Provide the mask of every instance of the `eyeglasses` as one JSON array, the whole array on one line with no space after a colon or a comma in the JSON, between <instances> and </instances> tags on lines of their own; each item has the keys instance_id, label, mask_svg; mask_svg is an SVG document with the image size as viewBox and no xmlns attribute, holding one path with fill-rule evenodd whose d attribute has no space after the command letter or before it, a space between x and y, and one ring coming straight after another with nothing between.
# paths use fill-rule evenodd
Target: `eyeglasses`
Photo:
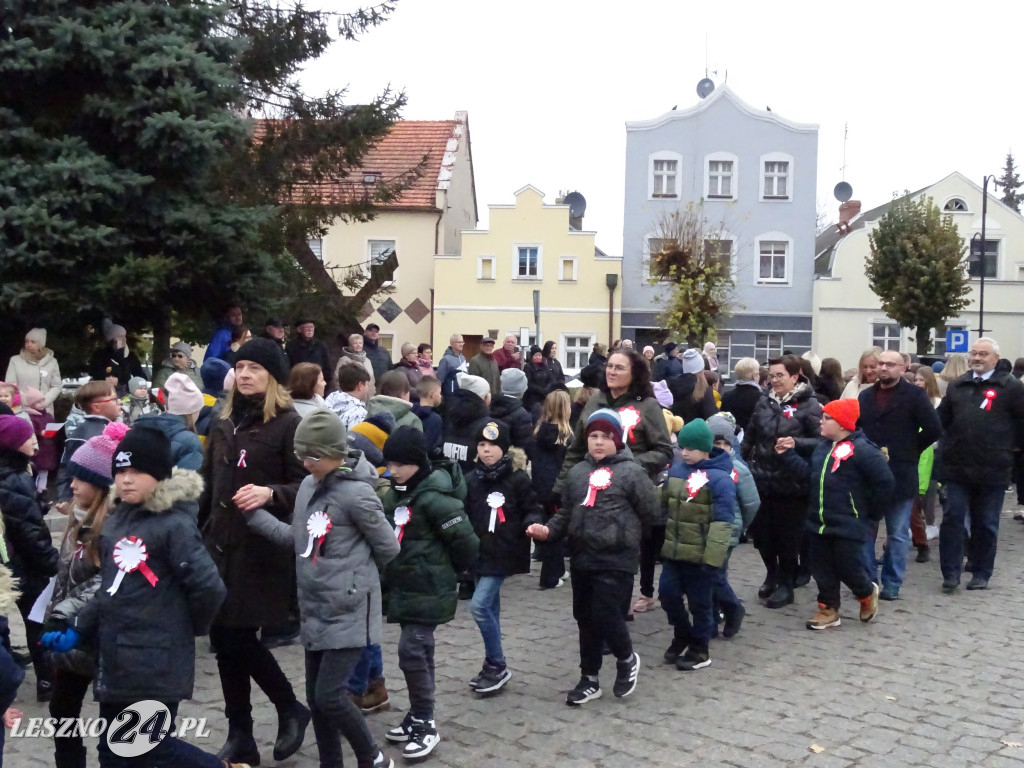
<instances>
[{"instance_id":1,"label":"eyeglasses","mask_svg":"<svg viewBox=\"0 0 1024 768\"><path fill-rule=\"evenodd\" d=\"M185 358L187 357L184 353L178 352L174 352L169 356L172 358Z\"/></svg>"},{"instance_id":2,"label":"eyeglasses","mask_svg":"<svg viewBox=\"0 0 1024 768\"><path fill-rule=\"evenodd\" d=\"M992 355L992 352L988 351L979 351L973 350L969 353L971 357L988 357Z\"/></svg>"},{"instance_id":3,"label":"eyeglasses","mask_svg":"<svg viewBox=\"0 0 1024 768\"><path fill-rule=\"evenodd\" d=\"M609 370L617 372L624 372L630 370L629 366L616 365L616 366L611 365L607 365L605 370Z\"/></svg>"},{"instance_id":4,"label":"eyeglasses","mask_svg":"<svg viewBox=\"0 0 1024 768\"><path fill-rule=\"evenodd\" d=\"M110 397L102 399L92 401L92 405L99 404L109 402L113 402L119 400L116 396L114 397Z\"/></svg>"},{"instance_id":5,"label":"eyeglasses","mask_svg":"<svg viewBox=\"0 0 1024 768\"><path fill-rule=\"evenodd\" d=\"M308 461L317 462L321 461L321 457L310 455L304 455L297 451L294 451L294 455L302 462Z\"/></svg>"},{"instance_id":6,"label":"eyeglasses","mask_svg":"<svg viewBox=\"0 0 1024 768\"><path fill-rule=\"evenodd\" d=\"M880 361L876 364L881 368L894 368L903 367L905 364L902 362L888 362Z\"/></svg>"}]
</instances>

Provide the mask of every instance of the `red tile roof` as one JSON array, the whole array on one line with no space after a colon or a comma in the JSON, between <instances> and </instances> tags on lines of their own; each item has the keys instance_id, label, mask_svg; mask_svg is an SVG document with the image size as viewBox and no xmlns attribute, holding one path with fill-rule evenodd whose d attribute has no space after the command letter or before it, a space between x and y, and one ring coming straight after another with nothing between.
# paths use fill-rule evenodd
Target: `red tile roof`
<instances>
[{"instance_id":1,"label":"red tile roof","mask_svg":"<svg viewBox=\"0 0 1024 768\"><path fill-rule=\"evenodd\" d=\"M379 181L388 182L399 178L413 169L426 157L423 173L399 196L390 202L378 204L381 209L416 210L436 210L436 190L447 188L459 143L469 140L467 124L456 120L433 121L397 121L380 141L364 155L362 163L363 174L353 173L346 178L322 184L319 191L324 199L349 199L365 194L370 186L363 183L365 175L373 173L379 175ZM260 135L262 126L256 125L256 136Z\"/></svg>"}]
</instances>

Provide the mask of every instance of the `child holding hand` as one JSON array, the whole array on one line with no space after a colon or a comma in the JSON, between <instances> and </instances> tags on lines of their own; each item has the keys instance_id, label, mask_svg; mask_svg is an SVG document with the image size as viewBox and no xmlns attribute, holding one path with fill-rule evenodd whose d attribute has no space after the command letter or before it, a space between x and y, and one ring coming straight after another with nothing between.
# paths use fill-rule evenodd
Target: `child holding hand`
<instances>
[{"instance_id":1,"label":"child holding hand","mask_svg":"<svg viewBox=\"0 0 1024 768\"><path fill-rule=\"evenodd\" d=\"M656 489L643 467L633 459L631 451L624 445L622 424L618 412L600 408L590 415L584 431L588 451L584 460L573 466L567 477L560 509L546 525L534 524L527 528L527 534L539 541L568 539L574 615L579 628L581 680L565 699L569 706L578 706L602 696L599 675L602 664L602 649L605 642L616 659L616 677L612 690L616 697L629 696L636 688L640 659L633 647L626 621L635 575L639 566L641 537L656 519L658 502Z\"/></svg>"}]
</instances>

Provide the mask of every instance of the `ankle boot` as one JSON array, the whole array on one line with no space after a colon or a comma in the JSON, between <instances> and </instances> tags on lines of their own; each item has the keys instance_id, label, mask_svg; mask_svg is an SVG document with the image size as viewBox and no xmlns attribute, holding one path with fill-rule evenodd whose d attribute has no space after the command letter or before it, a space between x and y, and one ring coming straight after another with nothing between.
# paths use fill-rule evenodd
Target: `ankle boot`
<instances>
[{"instance_id":1,"label":"ankle boot","mask_svg":"<svg viewBox=\"0 0 1024 768\"><path fill-rule=\"evenodd\" d=\"M355 702L362 712L366 714L389 709L389 697L384 678L376 678L370 682L367 692L361 696L356 697Z\"/></svg>"},{"instance_id":2,"label":"ankle boot","mask_svg":"<svg viewBox=\"0 0 1024 768\"><path fill-rule=\"evenodd\" d=\"M916 562L921 563L928 562L930 559L930 549L929 545L917 546L918 552L916 559Z\"/></svg>"},{"instance_id":3,"label":"ankle boot","mask_svg":"<svg viewBox=\"0 0 1024 768\"><path fill-rule=\"evenodd\" d=\"M771 609L776 609L794 603L794 596L792 588L784 584L780 584L766 601L765 606Z\"/></svg>"},{"instance_id":4,"label":"ankle boot","mask_svg":"<svg viewBox=\"0 0 1024 768\"><path fill-rule=\"evenodd\" d=\"M260 754L252 733L252 723L245 726L229 724L229 730L227 739L224 745L216 755L217 758L232 763L243 763L258 767L260 763Z\"/></svg>"},{"instance_id":5,"label":"ankle boot","mask_svg":"<svg viewBox=\"0 0 1024 768\"><path fill-rule=\"evenodd\" d=\"M311 719L311 714L309 709L296 700L293 704L284 710L279 712L279 724L277 737L273 751L274 761L283 761L299 750L303 743L305 732Z\"/></svg>"}]
</instances>

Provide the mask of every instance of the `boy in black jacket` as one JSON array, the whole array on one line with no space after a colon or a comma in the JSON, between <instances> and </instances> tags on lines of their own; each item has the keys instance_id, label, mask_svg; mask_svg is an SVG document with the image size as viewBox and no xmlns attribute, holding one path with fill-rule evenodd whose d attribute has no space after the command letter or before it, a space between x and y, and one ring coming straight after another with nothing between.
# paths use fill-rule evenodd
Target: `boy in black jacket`
<instances>
[{"instance_id":1,"label":"boy in black jacket","mask_svg":"<svg viewBox=\"0 0 1024 768\"><path fill-rule=\"evenodd\" d=\"M631 598L634 578L639 566L641 536L650 528L658 513L658 498L654 484L623 442L623 428L618 412L603 407L591 413L584 430L588 449L586 457L569 471L564 488L561 507L546 525L534 524L527 529L527 534L540 541L568 538L573 592L573 614L579 626L581 680L565 699L569 706L578 706L602 695L598 679L602 663L602 647L606 643L616 659L617 672L613 692L616 697L625 697L635 690L640 661L634 650L625 619Z\"/></svg>"},{"instance_id":2,"label":"boy in black jacket","mask_svg":"<svg viewBox=\"0 0 1024 768\"><path fill-rule=\"evenodd\" d=\"M810 540L811 572L818 586L818 612L806 625L808 629L819 630L840 625L840 581L848 586L860 603L860 621L869 623L877 613L879 585L870 581L861 561L860 553L863 546L863 515L876 522L881 519L894 487L893 476L881 451L856 428L859 412L858 400L842 399L825 404L821 421L822 442L815 450L808 465L793 449L795 440L791 437L778 438L776 450L791 472L809 474L811 480L807 523Z\"/></svg>"},{"instance_id":3,"label":"boy in black jacket","mask_svg":"<svg viewBox=\"0 0 1024 768\"><path fill-rule=\"evenodd\" d=\"M164 736L156 745L133 758L124 754L124 744L114 753L105 732L98 742L100 767L144 764L209 767L226 765L221 760L171 735L180 700L192 698L195 673L195 637L206 633L227 592L196 526L188 506L199 497L203 483L197 472L173 468L170 441L161 431L145 427L134 427L119 444L112 461L118 502L107 518L100 535L101 583L94 597L63 632L46 633L43 646L64 653L77 645L83 635L97 637L98 663L93 692L111 732L132 720L118 717L124 709L147 699L163 703L165 710L149 712L151 733L130 732L137 748L157 735Z\"/></svg>"},{"instance_id":4,"label":"boy in black jacket","mask_svg":"<svg viewBox=\"0 0 1024 768\"><path fill-rule=\"evenodd\" d=\"M500 589L507 576L530 572L530 540L524 533L529 524L542 521L542 511L534 493L531 479L525 472L526 457L521 450L512 447L509 427L503 422L487 418L477 424L476 467L466 478L467 488L465 507L480 543L479 554L474 571L476 584L470 608L484 640L485 658L481 672L468 683L478 693L490 693L500 690L511 677L502 648L500 621Z\"/></svg>"}]
</instances>

